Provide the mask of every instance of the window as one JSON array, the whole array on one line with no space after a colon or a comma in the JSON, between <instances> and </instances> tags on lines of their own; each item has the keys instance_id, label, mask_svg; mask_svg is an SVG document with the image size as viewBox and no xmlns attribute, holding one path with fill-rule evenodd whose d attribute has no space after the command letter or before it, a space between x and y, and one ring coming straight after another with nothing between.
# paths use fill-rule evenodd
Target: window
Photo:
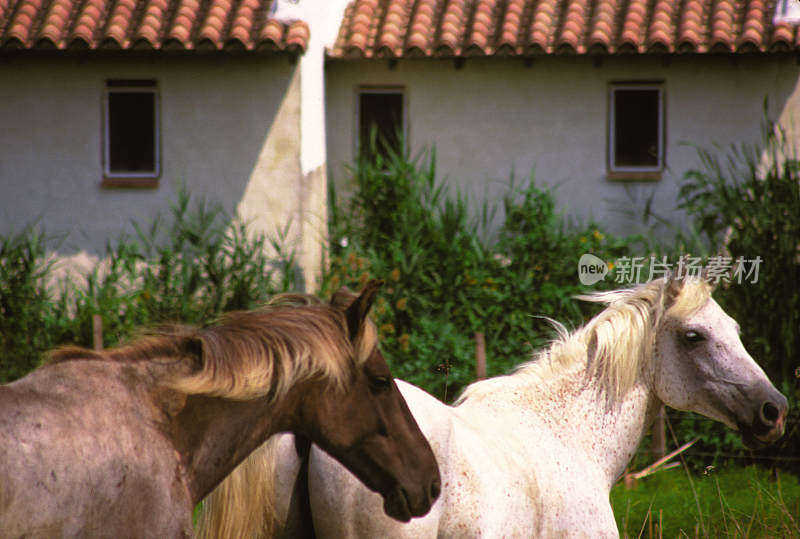
<instances>
[{"instance_id":1,"label":"window","mask_svg":"<svg viewBox=\"0 0 800 539\"><path fill-rule=\"evenodd\" d=\"M609 169L611 173L647 173L660 172L664 165L664 148L663 137L664 129L663 98L661 85L647 84L620 84L612 87L610 95Z\"/></svg>"},{"instance_id":2,"label":"window","mask_svg":"<svg viewBox=\"0 0 800 539\"><path fill-rule=\"evenodd\" d=\"M158 95L154 81L107 81L104 106L104 173L107 179L126 179L137 180L156 179L159 174L159 117Z\"/></svg>"},{"instance_id":3,"label":"window","mask_svg":"<svg viewBox=\"0 0 800 539\"><path fill-rule=\"evenodd\" d=\"M375 88L370 89L359 89L358 94L358 135L357 146L359 155L363 158L373 160L379 156L386 158L390 152L402 153L402 140L405 134L403 117L404 107L404 93L402 88Z\"/></svg>"}]
</instances>

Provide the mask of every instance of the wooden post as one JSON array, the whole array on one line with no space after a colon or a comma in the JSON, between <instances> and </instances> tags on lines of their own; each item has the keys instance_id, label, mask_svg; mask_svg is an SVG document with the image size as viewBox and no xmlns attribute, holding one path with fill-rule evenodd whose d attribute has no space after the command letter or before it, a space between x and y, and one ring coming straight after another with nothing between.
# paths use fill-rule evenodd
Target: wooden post
<instances>
[{"instance_id":1,"label":"wooden post","mask_svg":"<svg viewBox=\"0 0 800 539\"><path fill-rule=\"evenodd\" d=\"M666 454L665 418L665 408L663 404L657 412L655 420L652 426L652 439L651 454L654 459L659 459Z\"/></svg>"},{"instance_id":2,"label":"wooden post","mask_svg":"<svg viewBox=\"0 0 800 539\"><path fill-rule=\"evenodd\" d=\"M625 490L634 490L637 485L637 481L635 477L630 473L626 469L626 473L623 476L623 482Z\"/></svg>"},{"instance_id":3,"label":"wooden post","mask_svg":"<svg viewBox=\"0 0 800 539\"><path fill-rule=\"evenodd\" d=\"M93 314L93 346L95 350L103 350L103 328L102 317L98 314Z\"/></svg>"},{"instance_id":4,"label":"wooden post","mask_svg":"<svg viewBox=\"0 0 800 539\"><path fill-rule=\"evenodd\" d=\"M485 344L484 334L481 332L476 332L474 336L476 351L476 379L481 380L486 378L486 367Z\"/></svg>"}]
</instances>

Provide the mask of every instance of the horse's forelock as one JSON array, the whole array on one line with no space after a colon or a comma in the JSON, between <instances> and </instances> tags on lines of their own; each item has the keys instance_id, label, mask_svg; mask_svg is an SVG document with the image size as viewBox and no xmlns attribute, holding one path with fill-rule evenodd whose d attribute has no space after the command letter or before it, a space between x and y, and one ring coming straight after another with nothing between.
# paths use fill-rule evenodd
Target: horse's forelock
<instances>
[{"instance_id":1,"label":"horse's forelock","mask_svg":"<svg viewBox=\"0 0 800 539\"><path fill-rule=\"evenodd\" d=\"M589 321L578 335L582 339L588 351L590 342L594 347L594 355L590 366L597 371L607 388L618 397L627 392L635 383L642 369L648 366L652 360L656 334L664 317L684 319L706 304L710 297L710 286L698 278L683 278L677 297L669 297L668 288L674 284L665 279L655 280L633 288L595 294L580 299L607 303L606 309Z\"/></svg>"},{"instance_id":2,"label":"horse's forelock","mask_svg":"<svg viewBox=\"0 0 800 539\"><path fill-rule=\"evenodd\" d=\"M711 298L712 286L701 279L692 278L690 279L685 279L679 294L672 304L665 306L665 316L674 319L682 320L687 318L704 306Z\"/></svg>"}]
</instances>

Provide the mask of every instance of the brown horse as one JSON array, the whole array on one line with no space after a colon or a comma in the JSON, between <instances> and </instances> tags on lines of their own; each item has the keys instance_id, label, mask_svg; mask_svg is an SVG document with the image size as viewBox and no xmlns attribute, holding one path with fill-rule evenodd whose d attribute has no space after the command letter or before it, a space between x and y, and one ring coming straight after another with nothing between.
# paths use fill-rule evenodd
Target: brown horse
<instances>
[{"instance_id":1,"label":"brown horse","mask_svg":"<svg viewBox=\"0 0 800 539\"><path fill-rule=\"evenodd\" d=\"M426 513L438 495L441 482L435 458L394 383L377 345L377 334L367 315L380 282L372 281L359 296L340 290L328 305L308 296L286 296L262 310L229 314L210 328L171 327L120 348L99 352L69 347L52 353L51 362L23 378L0 388L0 537L101 536L183 537L192 535L193 507L251 452L273 433L291 431L305 436L334 456L372 489L384 496L386 514L403 521Z\"/></svg>"}]
</instances>

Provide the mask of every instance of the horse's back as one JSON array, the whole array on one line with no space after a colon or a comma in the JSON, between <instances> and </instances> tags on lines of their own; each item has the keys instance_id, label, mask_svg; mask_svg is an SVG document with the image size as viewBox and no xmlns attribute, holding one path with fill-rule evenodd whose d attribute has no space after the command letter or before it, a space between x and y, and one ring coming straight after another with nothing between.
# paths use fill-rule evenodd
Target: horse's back
<instances>
[{"instance_id":1,"label":"horse's back","mask_svg":"<svg viewBox=\"0 0 800 539\"><path fill-rule=\"evenodd\" d=\"M120 401L134 401L113 378L97 374L97 387L104 387L103 391L87 391L86 383L79 379L93 369L88 363L73 369L68 365L56 365L35 371L24 378L0 388L0 537L36 536L79 536L110 537L134 534L145 536L183 536L191 533L191 522L182 522L171 515L159 520L156 516L173 505L186 509L181 491L186 489L176 482L175 454L147 423L147 405L119 406ZM167 453L173 461L158 457Z\"/></svg>"}]
</instances>

